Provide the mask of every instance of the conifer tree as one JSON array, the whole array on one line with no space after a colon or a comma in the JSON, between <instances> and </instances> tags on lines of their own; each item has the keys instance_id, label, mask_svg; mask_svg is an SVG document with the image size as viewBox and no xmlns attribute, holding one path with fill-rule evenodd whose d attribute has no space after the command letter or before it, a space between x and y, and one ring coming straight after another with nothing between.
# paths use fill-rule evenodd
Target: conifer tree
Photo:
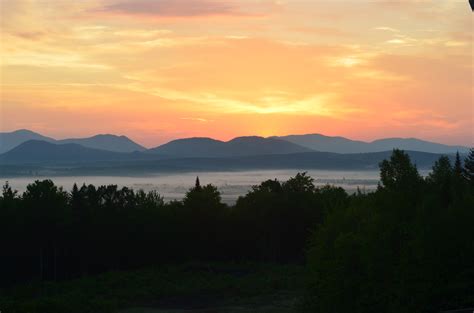
<instances>
[{"instance_id":1,"label":"conifer tree","mask_svg":"<svg viewBox=\"0 0 474 313\"><path fill-rule=\"evenodd\" d=\"M13 191L8 181L7 181L3 187L2 196L4 200L9 201L13 200L16 196L17 194L17 190Z\"/></svg>"},{"instance_id":2,"label":"conifer tree","mask_svg":"<svg viewBox=\"0 0 474 313\"><path fill-rule=\"evenodd\" d=\"M469 155L467 157L464 162L464 166L463 173L465 178L472 184L474 184L474 148L471 148L470 151Z\"/></svg>"},{"instance_id":3,"label":"conifer tree","mask_svg":"<svg viewBox=\"0 0 474 313\"><path fill-rule=\"evenodd\" d=\"M460 177L461 176L463 171L462 164L460 157L459 152L457 152L456 155L454 166L454 173L456 177Z\"/></svg>"},{"instance_id":4,"label":"conifer tree","mask_svg":"<svg viewBox=\"0 0 474 313\"><path fill-rule=\"evenodd\" d=\"M199 178L197 175L195 183L195 190L201 190L201 187Z\"/></svg>"},{"instance_id":5,"label":"conifer tree","mask_svg":"<svg viewBox=\"0 0 474 313\"><path fill-rule=\"evenodd\" d=\"M380 171L381 182L384 188L394 191L410 190L415 193L417 188L422 179L415 165L411 161L409 156L403 151L398 149L394 149L390 159L382 161L379 165Z\"/></svg>"}]
</instances>

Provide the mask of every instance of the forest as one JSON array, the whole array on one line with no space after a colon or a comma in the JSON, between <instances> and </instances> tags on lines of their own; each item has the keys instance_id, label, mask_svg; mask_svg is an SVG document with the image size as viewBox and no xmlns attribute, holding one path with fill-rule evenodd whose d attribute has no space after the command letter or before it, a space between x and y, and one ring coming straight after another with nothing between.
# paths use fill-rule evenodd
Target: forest
<instances>
[{"instance_id":1,"label":"forest","mask_svg":"<svg viewBox=\"0 0 474 313\"><path fill-rule=\"evenodd\" d=\"M390 158L380 163L380 183L376 191L348 194L343 188L332 186L316 186L313 178L304 173L298 173L287 181L267 180L256 186L230 206L223 203L218 189L211 184L201 185L199 178L181 201L164 202L159 193L109 186L75 185L71 191L65 191L51 180L35 181L21 195L5 183L0 199L0 310L7 312L86 312L66 305L56 310L41 302L43 284L57 284L95 278L110 272L122 272L194 262L200 264L255 264L305 267L301 277L302 289L294 310L298 312L439 312L444 310L474 307L474 158L474 149L464 161L457 155L453 165L448 157L439 157L428 176L422 177L408 155L400 150L394 150ZM19 294L18 286L42 286L26 294ZM104 308L90 305L88 312L106 312ZM120 303L107 309L114 312L124 305ZM151 294L146 297L161 297Z\"/></svg>"}]
</instances>

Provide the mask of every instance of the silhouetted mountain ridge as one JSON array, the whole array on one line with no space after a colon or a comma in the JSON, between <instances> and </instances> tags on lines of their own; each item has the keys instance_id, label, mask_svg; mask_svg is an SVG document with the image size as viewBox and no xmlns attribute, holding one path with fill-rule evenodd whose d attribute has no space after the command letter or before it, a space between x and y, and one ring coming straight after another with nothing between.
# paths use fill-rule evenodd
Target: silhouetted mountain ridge
<instances>
[{"instance_id":1,"label":"silhouetted mountain ridge","mask_svg":"<svg viewBox=\"0 0 474 313\"><path fill-rule=\"evenodd\" d=\"M122 159L126 159L130 158L128 154L96 149L88 148L78 144L73 143L57 144L39 140L32 140L25 142L0 156L0 163L15 164L54 163L82 163L94 161L102 161Z\"/></svg>"},{"instance_id":2,"label":"silhouetted mountain ridge","mask_svg":"<svg viewBox=\"0 0 474 313\"><path fill-rule=\"evenodd\" d=\"M455 153L458 151L461 153L467 153L470 148L462 146L456 146L441 144L414 138L389 138L381 139L370 142L352 140L342 137L334 137L317 134L308 134L304 135L292 135L270 138L277 138L288 141L313 150L340 153L363 153L389 151L396 148L406 150L434 153Z\"/></svg>"},{"instance_id":3,"label":"silhouetted mountain ridge","mask_svg":"<svg viewBox=\"0 0 474 313\"><path fill-rule=\"evenodd\" d=\"M56 142L61 144L66 143L74 143L82 145L85 147L118 152L124 152L143 151L147 149L140 145L139 145L131 140L125 136L119 136L108 134L100 134L87 138L76 138L60 140Z\"/></svg>"},{"instance_id":4,"label":"silhouetted mountain ridge","mask_svg":"<svg viewBox=\"0 0 474 313\"><path fill-rule=\"evenodd\" d=\"M48 142L54 142L55 139L48 137L42 135L25 129L22 129L11 132L4 132L0 133L0 154L8 151L27 141L32 140L40 140Z\"/></svg>"},{"instance_id":5,"label":"silhouetted mountain ridge","mask_svg":"<svg viewBox=\"0 0 474 313\"><path fill-rule=\"evenodd\" d=\"M280 154L222 157L203 157L169 158L154 154L137 152L131 153L118 153L85 148L75 144L56 145L39 141L32 141L0 156L0 177L29 176L33 173L37 175L140 175L148 175L152 173L167 173L205 171L277 170L282 169L309 170L313 169L334 170L377 170L379 162L390 157L391 151L371 153L343 154L324 152L310 152L286 154ZM411 151L406 151L416 165L421 169L429 169L441 155L430 153ZM38 148L46 149L46 152L38 152ZM455 158L451 154L450 159Z\"/></svg>"},{"instance_id":6,"label":"silhouetted mountain ridge","mask_svg":"<svg viewBox=\"0 0 474 313\"><path fill-rule=\"evenodd\" d=\"M67 143L72 143L79 144L85 147L90 148L110 151L119 152L125 152L142 151L146 150L144 147L134 142L126 136L120 136L109 134L101 134L86 138L75 138L59 140L36 133L32 131L23 129L11 132L0 133L0 154L8 151L30 140L40 140L52 143L62 144Z\"/></svg>"},{"instance_id":7,"label":"silhouetted mountain ridge","mask_svg":"<svg viewBox=\"0 0 474 313\"><path fill-rule=\"evenodd\" d=\"M58 140L35 133L28 130L19 130L11 133L0 133L0 151L10 148L19 147L31 138L56 145L71 144L76 144L86 148L111 152L128 153L134 151L140 151L147 152L124 156L109 155L111 159L131 159L192 158L209 157L207 158L237 157L257 155L273 155L301 153L318 151L322 152L345 153L368 153L390 151L395 148L410 151L416 151L443 154L451 154L456 152L467 153L468 147L446 145L413 138L387 138L368 142L351 140L343 137L332 137L319 134L297 135L292 135L280 137L267 137L251 136L237 137L226 142L205 137L199 137L178 139L148 150L132 141L127 137L108 134L98 135L87 138L77 138ZM17 162L11 155L17 155L17 161L21 160L35 163L37 161L44 162L39 156L46 155L48 148L51 155L50 162L54 160L65 162L75 162L80 161L77 156L71 155L71 160L67 159L66 147L56 149L53 145L39 146L34 147L30 143L28 152L24 147L3 158L12 162ZM83 155L90 154L85 160L97 158L98 154L83 152ZM30 155L20 155L20 150ZM54 156L54 153L62 154L62 157ZM19 141L20 144L13 147ZM39 149L37 153L34 149Z\"/></svg>"},{"instance_id":8,"label":"silhouetted mountain ridge","mask_svg":"<svg viewBox=\"0 0 474 313\"><path fill-rule=\"evenodd\" d=\"M199 137L174 140L158 147L148 150L148 152L163 155L178 157L227 157L253 155L272 154L287 154L313 151L312 150L287 141L271 138L266 138L255 136L249 136L247 137L238 137L226 142L212 139Z\"/></svg>"}]
</instances>

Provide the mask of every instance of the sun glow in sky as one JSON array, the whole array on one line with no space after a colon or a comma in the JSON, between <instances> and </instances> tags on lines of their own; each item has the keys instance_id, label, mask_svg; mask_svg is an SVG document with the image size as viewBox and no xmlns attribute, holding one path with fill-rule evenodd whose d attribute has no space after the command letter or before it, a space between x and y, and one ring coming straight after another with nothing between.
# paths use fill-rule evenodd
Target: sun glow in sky
<instances>
[{"instance_id":1,"label":"sun glow in sky","mask_svg":"<svg viewBox=\"0 0 474 313\"><path fill-rule=\"evenodd\" d=\"M226 140L243 135L277 135L311 133L345 136L354 139L370 140L382 137L414 137L454 144L474 145L473 38L473 15L466 0L396 0L392 1L344 0L251 0L229 1L205 0L94 0L77 1L57 0L1 0L0 131L25 128L58 138L87 136L99 133L124 134L147 146L155 146L174 138L204 136Z\"/></svg>"}]
</instances>

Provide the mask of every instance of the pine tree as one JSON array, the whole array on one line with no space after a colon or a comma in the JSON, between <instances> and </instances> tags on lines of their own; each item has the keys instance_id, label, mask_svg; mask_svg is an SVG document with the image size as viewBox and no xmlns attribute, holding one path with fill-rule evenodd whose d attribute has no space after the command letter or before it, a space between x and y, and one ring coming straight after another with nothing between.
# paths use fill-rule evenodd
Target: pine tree
<instances>
[{"instance_id":1,"label":"pine tree","mask_svg":"<svg viewBox=\"0 0 474 313\"><path fill-rule=\"evenodd\" d=\"M80 201L79 188L78 188L76 183L75 182L73 187L72 185L71 198L71 205L74 211L80 209Z\"/></svg>"},{"instance_id":2,"label":"pine tree","mask_svg":"<svg viewBox=\"0 0 474 313\"><path fill-rule=\"evenodd\" d=\"M17 190L13 191L8 181L7 181L3 187L2 196L4 200L9 201L13 200L16 196L17 194Z\"/></svg>"},{"instance_id":3,"label":"pine tree","mask_svg":"<svg viewBox=\"0 0 474 313\"><path fill-rule=\"evenodd\" d=\"M197 190L201 190L201 187L199 178L198 176L196 177L195 188L193 189Z\"/></svg>"},{"instance_id":4,"label":"pine tree","mask_svg":"<svg viewBox=\"0 0 474 313\"><path fill-rule=\"evenodd\" d=\"M428 175L428 181L432 182L440 186L447 184L448 184L451 179L453 171L452 164L451 166L450 159L446 156L441 156L435 163L433 167L433 171Z\"/></svg>"},{"instance_id":5,"label":"pine tree","mask_svg":"<svg viewBox=\"0 0 474 313\"><path fill-rule=\"evenodd\" d=\"M394 191L407 191L416 192L419 185L422 180L415 165L411 161L409 156L403 151L398 149L394 149L390 158L390 160L385 160L380 163L380 175L383 188Z\"/></svg>"},{"instance_id":6,"label":"pine tree","mask_svg":"<svg viewBox=\"0 0 474 313\"><path fill-rule=\"evenodd\" d=\"M75 182L73 186L72 193L73 195L78 193L79 191L78 187L76 183Z\"/></svg>"},{"instance_id":7,"label":"pine tree","mask_svg":"<svg viewBox=\"0 0 474 313\"><path fill-rule=\"evenodd\" d=\"M471 148L470 151L469 155L467 157L464 162L464 166L463 173L464 177L472 184L474 184L474 148Z\"/></svg>"},{"instance_id":8,"label":"pine tree","mask_svg":"<svg viewBox=\"0 0 474 313\"><path fill-rule=\"evenodd\" d=\"M462 175L462 168L461 157L459 156L459 152L460 151L456 152L456 160L454 162L454 174L457 178L458 177Z\"/></svg>"}]
</instances>

